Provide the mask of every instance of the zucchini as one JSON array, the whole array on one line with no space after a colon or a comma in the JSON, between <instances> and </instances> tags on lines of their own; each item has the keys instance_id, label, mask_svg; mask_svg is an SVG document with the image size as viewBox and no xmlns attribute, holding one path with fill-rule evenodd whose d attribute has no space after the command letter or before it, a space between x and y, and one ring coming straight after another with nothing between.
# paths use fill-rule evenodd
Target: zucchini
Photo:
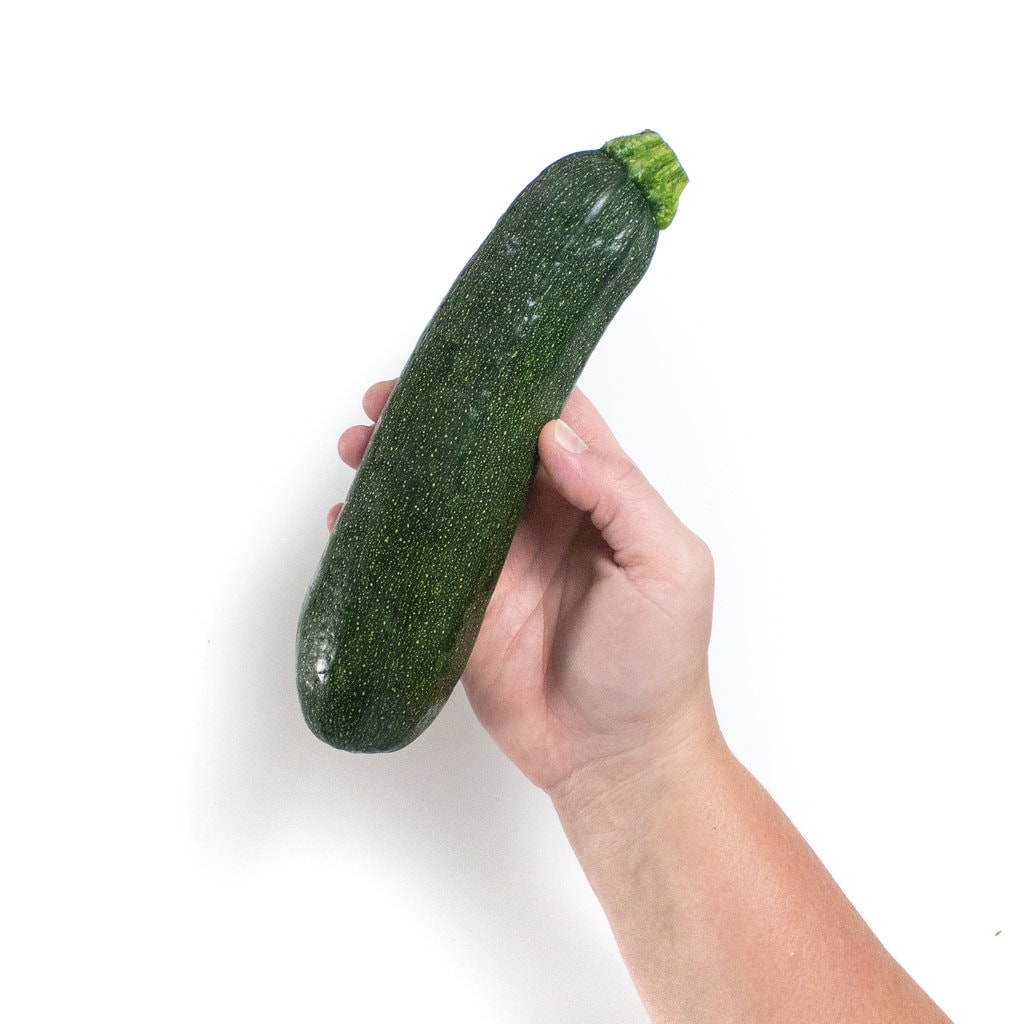
<instances>
[{"instance_id":1,"label":"zucchini","mask_svg":"<svg viewBox=\"0 0 1024 1024\"><path fill-rule=\"evenodd\" d=\"M671 220L687 177L672 151L655 132L614 139L599 150L574 153L552 164L520 193L455 281L418 342L387 403L305 598L297 631L297 683L303 715L314 734L332 746L351 751L393 751L409 743L429 725L449 697L466 664L507 552L535 469L537 437L544 423L558 416L589 356L612 317L649 267L659 233Z\"/></svg>"}]
</instances>

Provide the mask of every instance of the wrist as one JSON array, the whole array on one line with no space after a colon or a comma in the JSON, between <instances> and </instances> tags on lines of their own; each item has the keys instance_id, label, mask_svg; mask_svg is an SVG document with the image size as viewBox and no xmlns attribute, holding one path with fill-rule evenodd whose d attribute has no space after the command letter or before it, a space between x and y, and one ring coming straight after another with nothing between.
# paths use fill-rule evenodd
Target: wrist
<instances>
[{"instance_id":1,"label":"wrist","mask_svg":"<svg viewBox=\"0 0 1024 1024\"><path fill-rule=\"evenodd\" d=\"M565 831L581 860L585 859L584 847L593 846L603 849L633 842L637 836L665 819L665 808L699 804L708 798L730 767L737 764L710 709L697 724L689 724L684 728L665 728L647 740L615 753L595 758L576 768L548 792Z\"/></svg>"}]
</instances>

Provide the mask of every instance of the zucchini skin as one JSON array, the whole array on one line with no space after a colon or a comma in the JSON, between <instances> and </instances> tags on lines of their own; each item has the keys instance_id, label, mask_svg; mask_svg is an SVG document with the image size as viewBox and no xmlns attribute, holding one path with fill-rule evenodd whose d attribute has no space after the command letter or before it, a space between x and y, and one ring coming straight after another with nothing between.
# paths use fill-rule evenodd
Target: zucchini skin
<instances>
[{"instance_id":1,"label":"zucchini skin","mask_svg":"<svg viewBox=\"0 0 1024 1024\"><path fill-rule=\"evenodd\" d=\"M660 234L647 199L619 160L597 149L569 155L549 166L520 193L455 281L415 347L380 418L304 601L297 633L297 686L303 714L313 734L332 746L353 752L393 752L415 739L437 715L462 675L511 542L535 470L537 438L544 423L559 415L586 362L612 317L646 272Z\"/></svg>"}]
</instances>

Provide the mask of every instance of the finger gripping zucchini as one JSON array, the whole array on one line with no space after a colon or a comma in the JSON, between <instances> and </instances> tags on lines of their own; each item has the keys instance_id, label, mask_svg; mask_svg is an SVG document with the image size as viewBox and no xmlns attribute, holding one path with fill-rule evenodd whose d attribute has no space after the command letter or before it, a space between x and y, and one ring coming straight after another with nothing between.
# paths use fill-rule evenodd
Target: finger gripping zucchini
<instances>
[{"instance_id":1,"label":"finger gripping zucchini","mask_svg":"<svg viewBox=\"0 0 1024 1024\"><path fill-rule=\"evenodd\" d=\"M649 267L660 229L670 223L687 177L670 149L655 132L614 139L599 150L574 153L552 164L520 193L455 281L415 347L385 407L305 599L297 631L297 685L302 711L311 730L325 742L348 751L390 751L404 746L421 733L441 710L465 667L518 522L535 467L537 438L544 423L558 416L585 363L610 320Z\"/></svg>"}]
</instances>

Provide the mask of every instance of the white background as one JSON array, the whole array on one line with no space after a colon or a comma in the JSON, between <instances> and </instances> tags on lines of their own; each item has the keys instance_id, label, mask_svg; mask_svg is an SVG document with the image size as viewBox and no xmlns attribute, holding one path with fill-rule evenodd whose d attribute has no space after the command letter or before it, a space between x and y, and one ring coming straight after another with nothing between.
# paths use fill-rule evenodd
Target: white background
<instances>
[{"instance_id":1,"label":"white background","mask_svg":"<svg viewBox=\"0 0 1024 1024\"><path fill-rule=\"evenodd\" d=\"M885 943L957 1021L1024 1021L1021 827L1022 541L1022 69L1012 2L700 3L339 4L322 2L6 3L0 16L0 437L3 445L1 786L3 808L0 1017L20 1021L72 1020L93 1009L111 1021L320 1020L620 1024L645 1020L600 913L545 801L494 749L457 692L436 725L403 753L369 758L336 753L307 734L294 697L291 645L300 601L326 538L324 515L352 479L333 451L369 383L397 372L451 280L517 191L553 158L650 126L676 148L692 180L648 274L600 345L582 381L638 463L717 555L719 596L712 656L717 701L729 741L797 823Z\"/></svg>"}]
</instances>

